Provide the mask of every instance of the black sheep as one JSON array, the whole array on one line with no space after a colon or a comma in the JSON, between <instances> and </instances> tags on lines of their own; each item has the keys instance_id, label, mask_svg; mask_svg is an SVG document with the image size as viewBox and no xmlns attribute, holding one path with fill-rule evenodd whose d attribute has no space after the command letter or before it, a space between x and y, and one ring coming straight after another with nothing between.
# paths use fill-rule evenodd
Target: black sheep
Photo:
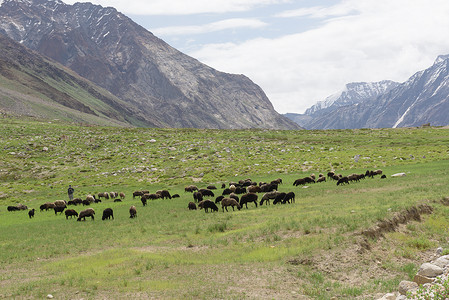
<instances>
[{"instance_id":1,"label":"black sheep","mask_svg":"<svg viewBox=\"0 0 449 300\"><path fill-rule=\"evenodd\" d=\"M225 199L225 196L221 195L222 196L218 196L215 200L215 203L217 203L221 202L224 197Z\"/></svg>"},{"instance_id":2,"label":"black sheep","mask_svg":"<svg viewBox=\"0 0 449 300\"><path fill-rule=\"evenodd\" d=\"M67 220L69 216L72 218L74 216L78 217L78 213L73 209L67 209L65 212L66 218Z\"/></svg>"},{"instance_id":3,"label":"black sheep","mask_svg":"<svg viewBox=\"0 0 449 300\"><path fill-rule=\"evenodd\" d=\"M342 184L342 185L346 183L347 184L349 184L349 180L348 177L345 176L341 178L337 181L337 186L341 184Z\"/></svg>"},{"instance_id":4,"label":"black sheep","mask_svg":"<svg viewBox=\"0 0 449 300\"><path fill-rule=\"evenodd\" d=\"M141 201L144 207L145 206L147 205L147 201L146 197L141 197Z\"/></svg>"},{"instance_id":5,"label":"black sheep","mask_svg":"<svg viewBox=\"0 0 449 300\"><path fill-rule=\"evenodd\" d=\"M290 199L292 204L293 203L295 202L295 194L294 192L290 192L288 193L287 193L282 201L283 204L287 203L286 202L290 203ZM324 178L326 177L321 177Z\"/></svg>"},{"instance_id":6,"label":"black sheep","mask_svg":"<svg viewBox=\"0 0 449 300\"><path fill-rule=\"evenodd\" d=\"M203 196L201 192L194 192L193 194L193 198L195 202L199 202L203 200Z\"/></svg>"},{"instance_id":7,"label":"black sheep","mask_svg":"<svg viewBox=\"0 0 449 300\"><path fill-rule=\"evenodd\" d=\"M210 190L206 189L200 189L199 191L202 195L203 197L206 196L210 197L214 197L214 193Z\"/></svg>"},{"instance_id":8,"label":"black sheep","mask_svg":"<svg viewBox=\"0 0 449 300\"><path fill-rule=\"evenodd\" d=\"M217 206L213 201L209 200L202 200L198 205L198 206L200 209L204 208L206 213L208 212L208 209L210 209L214 211L218 211L218 207Z\"/></svg>"},{"instance_id":9,"label":"black sheep","mask_svg":"<svg viewBox=\"0 0 449 300\"><path fill-rule=\"evenodd\" d=\"M179 194L176 194L172 195L172 198L178 198L181 196Z\"/></svg>"},{"instance_id":10,"label":"black sheep","mask_svg":"<svg viewBox=\"0 0 449 300\"><path fill-rule=\"evenodd\" d=\"M193 202L189 202L188 207L189 210L197 210L197 207L195 203Z\"/></svg>"},{"instance_id":11,"label":"black sheep","mask_svg":"<svg viewBox=\"0 0 449 300\"><path fill-rule=\"evenodd\" d=\"M28 211L29 218L33 218L35 214L35 209L34 208Z\"/></svg>"},{"instance_id":12,"label":"black sheep","mask_svg":"<svg viewBox=\"0 0 449 300\"><path fill-rule=\"evenodd\" d=\"M286 193L284 192L282 192L277 195L276 196L273 202L273 205L276 205L278 203L284 203L281 201L283 201L286 195Z\"/></svg>"},{"instance_id":13,"label":"black sheep","mask_svg":"<svg viewBox=\"0 0 449 300\"><path fill-rule=\"evenodd\" d=\"M113 212L114 211L110 208L107 208L103 210L103 214L102 219L103 220L109 219L108 220L112 217L112 219L114 219Z\"/></svg>"},{"instance_id":14,"label":"black sheep","mask_svg":"<svg viewBox=\"0 0 449 300\"><path fill-rule=\"evenodd\" d=\"M61 215L62 213L66 208L66 206L56 206L55 208L54 206L55 215L59 212Z\"/></svg>"}]
</instances>

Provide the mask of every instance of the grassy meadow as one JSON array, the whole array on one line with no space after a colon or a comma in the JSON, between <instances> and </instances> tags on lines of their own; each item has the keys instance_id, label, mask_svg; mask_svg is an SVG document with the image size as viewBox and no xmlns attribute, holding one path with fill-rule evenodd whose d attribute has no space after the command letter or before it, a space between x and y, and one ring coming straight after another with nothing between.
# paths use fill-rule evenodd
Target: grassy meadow
<instances>
[{"instance_id":1,"label":"grassy meadow","mask_svg":"<svg viewBox=\"0 0 449 300\"><path fill-rule=\"evenodd\" d=\"M4 117L0 124L0 298L41 299L51 294L57 299L121 299L127 297L141 299L304 299L372 299L397 289L399 281L412 279L420 265L428 260L438 247L448 248L449 208L440 201L449 195L449 129L429 127L423 128L310 131L158 129L102 127L70 125L57 121L22 120ZM184 192L184 187L191 184L203 188L210 184L217 185L216 196L222 193L221 184L248 178L258 182L283 178L278 190L297 194L294 204L255 206L251 204L239 211L220 212L188 211L187 204L194 199L191 193ZM126 193L123 203L107 200L92 206L96 211L95 221L77 222L50 211L39 212L40 204L60 199L69 200L66 193L69 183L75 188L75 197L85 198L89 194L113 191ZM376 240L369 240L370 250L360 249L361 231L373 227L377 222L421 203L430 204L434 209L433 214L422 216L421 222L410 222ZM333 181L295 187L291 184L299 178L332 170L345 175L381 168L387 179L371 178L339 187ZM138 198L132 199L133 190L167 190L181 198L150 201L144 208ZM37 210L34 218L29 220L27 211L7 212L7 206L20 203ZM101 221L102 210L109 207L114 210L114 220ZM130 219L128 210L131 205L137 206L137 219ZM406 172L406 177L392 178L392 174ZM72 207L79 212L82 208Z\"/></svg>"}]
</instances>

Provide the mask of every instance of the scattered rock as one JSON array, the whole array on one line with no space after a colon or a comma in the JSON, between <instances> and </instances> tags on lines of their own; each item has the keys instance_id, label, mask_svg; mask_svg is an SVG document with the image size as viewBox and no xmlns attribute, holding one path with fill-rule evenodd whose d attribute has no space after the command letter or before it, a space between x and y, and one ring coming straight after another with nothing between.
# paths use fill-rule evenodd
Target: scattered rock
<instances>
[{"instance_id":1,"label":"scattered rock","mask_svg":"<svg viewBox=\"0 0 449 300\"><path fill-rule=\"evenodd\" d=\"M399 285L399 293L402 295L406 295L408 291L409 292L410 292L418 288L418 284L414 282L408 281L401 281Z\"/></svg>"},{"instance_id":2,"label":"scattered rock","mask_svg":"<svg viewBox=\"0 0 449 300\"><path fill-rule=\"evenodd\" d=\"M402 177L406 176L406 173L398 173L391 175L391 177Z\"/></svg>"},{"instance_id":3,"label":"scattered rock","mask_svg":"<svg viewBox=\"0 0 449 300\"><path fill-rule=\"evenodd\" d=\"M419 285L422 285L428 283L432 283L434 280L434 278L432 278L424 276L417 274L415 276L413 281Z\"/></svg>"},{"instance_id":4,"label":"scattered rock","mask_svg":"<svg viewBox=\"0 0 449 300\"><path fill-rule=\"evenodd\" d=\"M425 263L423 264L422 264L418 272L418 275L429 277L435 277L440 275L443 274L443 270L442 268L430 263Z\"/></svg>"},{"instance_id":5,"label":"scattered rock","mask_svg":"<svg viewBox=\"0 0 449 300\"><path fill-rule=\"evenodd\" d=\"M49 294L48 294L46 298L48 299L52 299L55 297L53 295Z\"/></svg>"}]
</instances>

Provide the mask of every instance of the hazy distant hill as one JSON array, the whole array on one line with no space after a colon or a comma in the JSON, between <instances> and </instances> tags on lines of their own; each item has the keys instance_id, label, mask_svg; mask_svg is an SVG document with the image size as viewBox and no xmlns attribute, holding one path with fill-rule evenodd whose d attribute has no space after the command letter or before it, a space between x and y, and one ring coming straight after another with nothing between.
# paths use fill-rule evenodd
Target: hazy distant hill
<instances>
[{"instance_id":1,"label":"hazy distant hill","mask_svg":"<svg viewBox=\"0 0 449 300\"><path fill-rule=\"evenodd\" d=\"M73 5L67 5L58 0L5 0L0 8L0 31L24 45L45 55L70 68L80 75L107 90L125 102L133 110L133 117L142 120L146 126L176 127L223 128L263 128L300 129L298 125L277 113L263 91L247 77L219 72L176 50L113 8L106 8L88 3L77 3Z\"/></svg>"},{"instance_id":2,"label":"hazy distant hill","mask_svg":"<svg viewBox=\"0 0 449 300\"><path fill-rule=\"evenodd\" d=\"M427 69L416 73L405 82L401 84L385 81L381 83L388 83L388 86L384 85L379 89L379 83L364 84L369 90L363 89L364 93L356 93L359 97L352 97L352 101L341 101L353 90L352 85L358 86L358 84L348 84L346 92L328 97L328 101L320 102L308 110L305 115L309 117L306 122L299 123L307 129L335 129L368 128L413 127L429 123L435 126L442 126L449 125L449 55L438 56L434 64ZM289 115L291 119L300 117L296 115ZM375 87L374 89L368 87Z\"/></svg>"}]
</instances>

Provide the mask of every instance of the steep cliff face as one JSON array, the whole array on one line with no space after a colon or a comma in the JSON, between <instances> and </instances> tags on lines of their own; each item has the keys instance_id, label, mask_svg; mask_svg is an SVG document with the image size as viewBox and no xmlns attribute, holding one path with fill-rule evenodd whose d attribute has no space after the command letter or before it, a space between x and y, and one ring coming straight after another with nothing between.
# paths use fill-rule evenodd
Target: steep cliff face
<instances>
[{"instance_id":1,"label":"steep cliff face","mask_svg":"<svg viewBox=\"0 0 449 300\"><path fill-rule=\"evenodd\" d=\"M135 116L147 122L148 126L173 127L222 128L260 128L299 129L298 125L277 113L263 91L247 77L219 72L176 50L113 8L106 8L88 3L77 3L73 5L67 5L58 0L5 0L0 8L0 31L29 48L38 51L75 71L85 78L106 89L135 108Z\"/></svg>"},{"instance_id":2,"label":"steep cliff face","mask_svg":"<svg viewBox=\"0 0 449 300\"><path fill-rule=\"evenodd\" d=\"M141 121L133 117L132 108L121 100L61 65L47 59L43 56L19 44L8 37L0 34L0 110L5 113L21 116L31 116L50 119L56 118L67 121L103 125L126 126L141 126Z\"/></svg>"}]
</instances>

